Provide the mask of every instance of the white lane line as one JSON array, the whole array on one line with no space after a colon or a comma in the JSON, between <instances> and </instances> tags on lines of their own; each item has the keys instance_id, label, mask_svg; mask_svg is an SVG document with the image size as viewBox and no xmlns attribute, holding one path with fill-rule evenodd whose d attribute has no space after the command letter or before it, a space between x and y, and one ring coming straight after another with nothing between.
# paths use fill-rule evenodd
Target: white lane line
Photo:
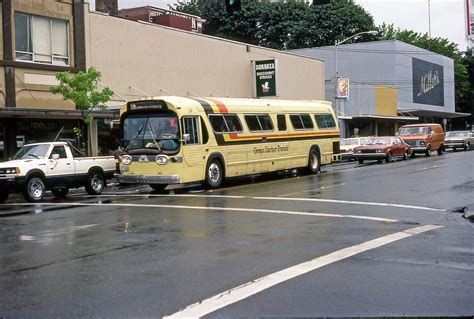
<instances>
[{"instance_id":1,"label":"white lane line","mask_svg":"<svg viewBox=\"0 0 474 319\"><path fill-rule=\"evenodd\" d=\"M390 207L410 209L445 212L448 210L421 206L387 203L343 200L331 199L309 198L297 198L293 197L289 198L275 197L262 197L242 196L220 195L185 194L175 194L171 195L163 194L128 194L125 196L134 197L150 198L157 197L179 197L202 198L215 198L242 199L265 200L293 201L312 202L319 202L330 203L345 204L362 205L371 206ZM114 194L103 194L102 197L118 197L124 195ZM92 197L87 195L79 195L76 197Z\"/></svg>"},{"instance_id":2,"label":"white lane line","mask_svg":"<svg viewBox=\"0 0 474 319\"><path fill-rule=\"evenodd\" d=\"M297 192L289 193L280 195L278 196L285 197L283 196L288 196L305 193L314 191L319 190L327 189L329 188L346 185L346 183L338 183L340 184L335 184L327 186L322 186L318 188L315 189L305 190Z\"/></svg>"},{"instance_id":3,"label":"white lane line","mask_svg":"<svg viewBox=\"0 0 474 319\"><path fill-rule=\"evenodd\" d=\"M163 318L196 318L204 316L249 297L274 286L322 267L341 260L346 259L357 254L377 248L399 240L439 228L444 226L430 225L417 227L378 238L353 246L342 249L334 252L271 274L257 279L194 304L190 305L179 311Z\"/></svg>"},{"instance_id":4,"label":"white lane line","mask_svg":"<svg viewBox=\"0 0 474 319\"><path fill-rule=\"evenodd\" d=\"M182 209L201 210L226 211L247 212L272 213L273 214L299 215L308 216L325 217L358 219L391 223L396 222L399 220L377 217L353 215L318 213L308 212L290 211L278 210L246 208L220 207L196 206L174 205L146 204L116 203L82 203L78 202L64 203L49 203L45 202L40 204L26 203L0 204L0 206L40 206L38 205L47 206L81 206L124 207L134 207L157 208Z\"/></svg>"}]
</instances>

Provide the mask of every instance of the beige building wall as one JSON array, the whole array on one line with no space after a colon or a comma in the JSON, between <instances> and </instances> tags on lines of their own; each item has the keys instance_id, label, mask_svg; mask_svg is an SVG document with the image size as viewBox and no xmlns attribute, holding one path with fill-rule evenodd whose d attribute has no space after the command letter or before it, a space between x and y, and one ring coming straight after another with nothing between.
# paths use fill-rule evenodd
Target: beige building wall
<instances>
[{"instance_id":1,"label":"beige building wall","mask_svg":"<svg viewBox=\"0 0 474 319\"><path fill-rule=\"evenodd\" d=\"M16 107L21 108L44 109L55 109L74 110L75 106L71 103L63 100L61 96L52 94L49 89L57 83L55 76L56 72L52 71L21 68L17 67L15 71ZM73 0L64 0L60 1L54 0L31 0L27 1L21 0L12 0L12 20L14 23L14 12L19 12L34 15L36 15L68 21L69 27L69 42L70 66L74 65L74 45L73 41L74 37L73 14ZM15 29L13 26L12 31L12 38L15 39ZM13 41L13 50L15 50L15 44ZM37 63L32 63L33 67Z\"/></svg>"},{"instance_id":2,"label":"beige building wall","mask_svg":"<svg viewBox=\"0 0 474 319\"><path fill-rule=\"evenodd\" d=\"M152 96L161 95L243 97L252 97L252 60L278 59L277 81L280 99L324 99L324 62L315 58L300 57L278 51L174 29L143 22L135 22L98 13L89 13L86 17L86 51L88 67L94 65L102 74L102 84L109 87L128 100L139 98L145 96L141 91ZM111 104L120 104L124 101L116 96Z\"/></svg>"}]
</instances>

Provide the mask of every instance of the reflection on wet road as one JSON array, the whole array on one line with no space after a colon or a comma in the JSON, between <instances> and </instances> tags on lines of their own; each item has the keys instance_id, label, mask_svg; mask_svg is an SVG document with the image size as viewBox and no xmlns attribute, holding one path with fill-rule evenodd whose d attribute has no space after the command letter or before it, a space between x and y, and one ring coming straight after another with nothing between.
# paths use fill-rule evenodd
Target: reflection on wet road
<instances>
[{"instance_id":1,"label":"reflection on wet road","mask_svg":"<svg viewBox=\"0 0 474 319\"><path fill-rule=\"evenodd\" d=\"M224 188L208 192L199 186L172 188L169 194L152 193L148 187L111 187L103 196L93 197L75 191L65 200L47 200L35 205L13 200L0 206L0 242L0 317L159 317L167 315L221 317L300 316L470 315L474 312L470 299L474 290L474 257L472 224L453 211L454 207L470 207L474 205L474 174L462 174L458 172L474 172L473 151L382 165L341 164L315 176L290 174L270 177L245 178L232 181Z\"/></svg>"}]
</instances>

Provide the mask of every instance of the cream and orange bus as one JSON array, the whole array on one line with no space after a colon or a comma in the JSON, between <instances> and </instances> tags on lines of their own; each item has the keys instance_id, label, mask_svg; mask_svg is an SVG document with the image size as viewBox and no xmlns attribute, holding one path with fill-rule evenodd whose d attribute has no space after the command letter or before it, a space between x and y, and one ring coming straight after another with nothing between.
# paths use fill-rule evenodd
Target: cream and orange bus
<instances>
[{"instance_id":1,"label":"cream and orange bus","mask_svg":"<svg viewBox=\"0 0 474 319\"><path fill-rule=\"evenodd\" d=\"M156 190L162 190L168 185L204 181L210 189L219 187L225 178L300 168L304 168L315 175L322 165L340 160L341 156L339 150L340 132L330 102L322 101L254 99L232 98L200 98L165 96L128 102L126 110L121 114L121 135L124 151L120 158L120 172L115 176L120 183L148 184Z\"/></svg>"}]
</instances>

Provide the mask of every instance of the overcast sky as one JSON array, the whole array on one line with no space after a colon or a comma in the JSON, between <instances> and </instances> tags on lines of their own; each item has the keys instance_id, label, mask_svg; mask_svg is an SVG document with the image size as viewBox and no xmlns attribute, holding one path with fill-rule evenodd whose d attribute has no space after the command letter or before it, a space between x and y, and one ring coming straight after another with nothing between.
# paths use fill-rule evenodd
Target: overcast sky
<instances>
[{"instance_id":1,"label":"overcast sky","mask_svg":"<svg viewBox=\"0 0 474 319\"><path fill-rule=\"evenodd\" d=\"M431 36L446 38L457 44L460 50L464 51L467 45L465 39L465 12L464 10L465 0L355 0L356 3L360 5L374 17L375 24L379 25L383 23L393 24L397 27L413 30L417 32L428 33L429 29L429 16L431 19ZM118 0L119 5L119 9L145 5L151 5L163 8L168 8L168 4L173 4L177 2L173 0ZM94 9L95 0L89 0L92 9ZM430 3L430 11L428 3Z\"/></svg>"}]
</instances>

